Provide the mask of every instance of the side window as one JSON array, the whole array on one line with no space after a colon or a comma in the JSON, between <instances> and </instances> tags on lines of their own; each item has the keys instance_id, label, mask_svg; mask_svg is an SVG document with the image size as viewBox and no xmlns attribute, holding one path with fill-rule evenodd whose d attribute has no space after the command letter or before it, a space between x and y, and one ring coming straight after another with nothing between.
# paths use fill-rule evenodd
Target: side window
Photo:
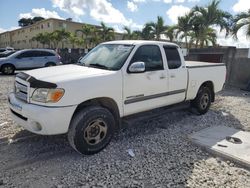
<instances>
[{"instance_id":1,"label":"side window","mask_svg":"<svg viewBox=\"0 0 250 188\"><path fill-rule=\"evenodd\" d=\"M31 57L41 57L40 51L31 51Z\"/></svg>"},{"instance_id":2,"label":"side window","mask_svg":"<svg viewBox=\"0 0 250 188\"><path fill-rule=\"evenodd\" d=\"M17 58L26 58L33 57L33 55L32 51L28 51L24 52L18 55Z\"/></svg>"},{"instance_id":3,"label":"side window","mask_svg":"<svg viewBox=\"0 0 250 188\"><path fill-rule=\"evenodd\" d=\"M135 53L131 61L131 63L135 62L139 62L140 61L145 63L145 65L146 71L150 71L163 70L163 63L162 59L161 52L158 46L154 45L146 45L139 47Z\"/></svg>"},{"instance_id":4,"label":"side window","mask_svg":"<svg viewBox=\"0 0 250 188\"><path fill-rule=\"evenodd\" d=\"M56 56L52 53L44 51L40 51L39 54L40 52L40 56L44 57L45 56Z\"/></svg>"},{"instance_id":5,"label":"side window","mask_svg":"<svg viewBox=\"0 0 250 188\"><path fill-rule=\"evenodd\" d=\"M38 51L26 51L28 52L24 52L18 55L17 58L26 58L35 57L39 57L40 56L40 52Z\"/></svg>"},{"instance_id":6,"label":"side window","mask_svg":"<svg viewBox=\"0 0 250 188\"><path fill-rule=\"evenodd\" d=\"M176 47L173 47L165 46L164 49L166 56L169 70L170 69L176 69L180 67L182 63L180 57L179 53Z\"/></svg>"}]
</instances>

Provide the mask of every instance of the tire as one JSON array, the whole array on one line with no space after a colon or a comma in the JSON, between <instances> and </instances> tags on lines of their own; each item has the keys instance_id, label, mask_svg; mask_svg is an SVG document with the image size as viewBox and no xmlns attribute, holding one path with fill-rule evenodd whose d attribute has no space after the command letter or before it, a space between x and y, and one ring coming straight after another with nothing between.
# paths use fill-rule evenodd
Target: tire
<instances>
[{"instance_id":1,"label":"tire","mask_svg":"<svg viewBox=\"0 0 250 188\"><path fill-rule=\"evenodd\" d=\"M13 75L15 71L15 67L13 65L7 64L8 65L3 65L1 68L1 72L6 75Z\"/></svg>"},{"instance_id":2,"label":"tire","mask_svg":"<svg viewBox=\"0 0 250 188\"><path fill-rule=\"evenodd\" d=\"M91 155L97 153L102 150L108 145L112 138L115 130L115 120L112 114L108 109L98 106L91 106L83 109L76 113L72 119L68 133L68 139L70 144L75 150L81 154L87 155Z\"/></svg>"},{"instance_id":3,"label":"tire","mask_svg":"<svg viewBox=\"0 0 250 188\"><path fill-rule=\"evenodd\" d=\"M56 64L52 62L47 62L49 63L46 63L45 67L57 66L56 65Z\"/></svg>"},{"instance_id":4,"label":"tire","mask_svg":"<svg viewBox=\"0 0 250 188\"><path fill-rule=\"evenodd\" d=\"M191 103L192 106L195 110L197 114L198 112L198 115L202 115L206 113L209 109L211 105L211 92L210 88L206 87L201 87L198 92L196 97Z\"/></svg>"}]
</instances>

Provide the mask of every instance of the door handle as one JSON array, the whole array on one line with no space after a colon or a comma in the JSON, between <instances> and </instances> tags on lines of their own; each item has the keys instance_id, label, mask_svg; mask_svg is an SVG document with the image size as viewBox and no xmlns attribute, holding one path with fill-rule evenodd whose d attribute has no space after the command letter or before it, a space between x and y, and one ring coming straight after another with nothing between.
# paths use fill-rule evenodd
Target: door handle
<instances>
[{"instance_id":1,"label":"door handle","mask_svg":"<svg viewBox=\"0 0 250 188\"><path fill-rule=\"evenodd\" d=\"M175 74L171 74L170 77L171 78L175 78L176 77Z\"/></svg>"},{"instance_id":2,"label":"door handle","mask_svg":"<svg viewBox=\"0 0 250 188\"><path fill-rule=\"evenodd\" d=\"M165 79L167 77L165 75L161 75L160 78L161 79Z\"/></svg>"}]
</instances>

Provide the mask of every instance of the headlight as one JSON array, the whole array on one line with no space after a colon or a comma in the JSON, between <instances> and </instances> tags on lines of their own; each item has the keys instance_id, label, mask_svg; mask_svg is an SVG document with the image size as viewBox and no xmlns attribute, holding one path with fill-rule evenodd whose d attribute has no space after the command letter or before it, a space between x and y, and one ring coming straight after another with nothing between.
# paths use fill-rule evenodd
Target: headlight
<instances>
[{"instance_id":1,"label":"headlight","mask_svg":"<svg viewBox=\"0 0 250 188\"><path fill-rule=\"evenodd\" d=\"M51 103L49 102L53 103L57 102L61 99L64 94L64 89L51 89L43 88L39 88L35 90L32 95L32 100L39 102L46 103Z\"/></svg>"}]
</instances>

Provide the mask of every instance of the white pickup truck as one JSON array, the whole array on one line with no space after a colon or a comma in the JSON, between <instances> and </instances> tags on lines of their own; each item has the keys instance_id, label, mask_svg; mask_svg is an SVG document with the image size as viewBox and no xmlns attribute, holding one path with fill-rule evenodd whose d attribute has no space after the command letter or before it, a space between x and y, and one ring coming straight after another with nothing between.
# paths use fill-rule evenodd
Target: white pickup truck
<instances>
[{"instance_id":1,"label":"white pickup truck","mask_svg":"<svg viewBox=\"0 0 250 188\"><path fill-rule=\"evenodd\" d=\"M45 135L54 135L67 133L70 144L77 151L83 154L93 154L98 152L104 148L110 141L115 130L119 127L121 118L133 114L164 106L170 105L187 101L191 101L191 105L199 114L203 114L207 112L215 97L215 93L221 90L225 81L226 69L224 64L197 62L185 62L180 49L176 44L164 42L152 41L127 41L115 41L103 43L99 45L91 51L77 64L46 68L28 71L17 74L15 81L15 88L14 92L9 94L9 106L13 119L20 125L33 133Z\"/></svg>"}]
</instances>

